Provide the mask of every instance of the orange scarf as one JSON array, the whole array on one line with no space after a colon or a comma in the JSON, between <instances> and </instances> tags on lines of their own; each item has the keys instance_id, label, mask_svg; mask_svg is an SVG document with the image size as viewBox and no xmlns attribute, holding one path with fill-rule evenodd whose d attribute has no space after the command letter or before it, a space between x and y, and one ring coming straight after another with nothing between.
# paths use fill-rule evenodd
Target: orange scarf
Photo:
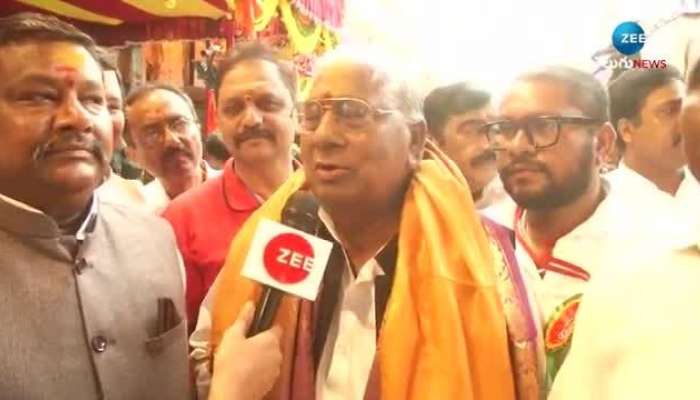
<instances>
[{"instance_id":1,"label":"orange scarf","mask_svg":"<svg viewBox=\"0 0 700 400\"><path fill-rule=\"evenodd\" d=\"M400 221L398 253L394 279L377 345L381 400L438 399L510 400L516 398L509 354L506 321L497 289L494 262L487 238L474 207L468 188L459 170L429 143L425 158L420 164L406 195ZM241 277L240 271L258 223L262 217L279 221L282 209L289 197L303 186L305 178L302 170L298 170L266 203L252 215L236 236L224 267L220 273L212 314L212 344L215 349L225 329L232 324L243 304L249 300L256 300L262 291L260 285ZM281 303L275 323L283 327L282 349L284 357L281 375L274 389L266 398L288 400L290 393L294 351L300 301L287 295Z\"/></svg>"}]
</instances>

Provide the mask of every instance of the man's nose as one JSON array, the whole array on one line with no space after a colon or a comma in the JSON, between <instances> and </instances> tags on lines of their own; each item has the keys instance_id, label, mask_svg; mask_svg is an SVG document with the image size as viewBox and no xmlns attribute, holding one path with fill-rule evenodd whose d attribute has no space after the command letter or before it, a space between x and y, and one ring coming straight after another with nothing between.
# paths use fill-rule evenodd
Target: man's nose
<instances>
[{"instance_id":1,"label":"man's nose","mask_svg":"<svg viewBox=\"0 0 700 400\"><path fill-rule=\"evenodd\" d=\"M262 123L262 116L258 109L252 104L248 103L245 108L243 112L243 126L247 128L257 126Z\"/></svg>"},{"instance_id":2,"label":"man's nose","mask_svg":"<svg viewBox=\"0 0 700 400\"><path fill-rule=\"evenodd\" d=\"M509 144L508 148L509 152L516 155L526 153L535 153L535 146L532 139L530 134L522 127L518 127L512 140Z\"/></svg>"},{"instance_id":3,"label":"man's nose","mask_svg":"<svg viewBox=\"0 0 700 400\"><path fill-rule=\"evenodd\" d=\"M163 143L165 147L169 147L173 146L175 147L179 147L183 145L183 138L181 134L173 130L166 126L163 132Z\"/></svg>"},{"instance_id":4,"label":"man's nose","mask_svg":"<svg viewBox=\"0 0 700 400\"><path fill-rule=\"evenodd\" d=\"M76 95L70 95L61 101L56 114L55 124L58 129L62 131L72 131L82 133L91 131L94 125L92 118L94 118L79 100Z\"/></svg>"},{"instance_id":5,"label":"man's nose","mask_svg":"<svg viewBox=\"0 0 700 400\"><path fill-rule=\"evenodd\" d=\"M315 143L321 146L342 146L345 142L345 137L341 132L343 128L342 125L330 110L325 110L325 112L321 115L319 123L315 130L311 134Z\"/></svg>"}]
</instances>

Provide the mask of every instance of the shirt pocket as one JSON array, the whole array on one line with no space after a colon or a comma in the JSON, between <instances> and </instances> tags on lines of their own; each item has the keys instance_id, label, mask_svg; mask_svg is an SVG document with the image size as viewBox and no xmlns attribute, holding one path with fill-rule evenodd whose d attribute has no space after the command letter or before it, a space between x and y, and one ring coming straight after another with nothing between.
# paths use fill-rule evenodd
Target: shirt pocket
<instances>
[{"instance_id":1,"label":"shirt pocket","mask_svg":"<svg viewBox=\"0 0 700 400\"><path fill-rule=\"evenodd\" d=\"M174 343L186 344L187 338L187 334L186 319L183 318L176 326L160 334L147 339L145 342L146 349L149 354L156 356L160 354Z\"/></svg>"}]
</instances>

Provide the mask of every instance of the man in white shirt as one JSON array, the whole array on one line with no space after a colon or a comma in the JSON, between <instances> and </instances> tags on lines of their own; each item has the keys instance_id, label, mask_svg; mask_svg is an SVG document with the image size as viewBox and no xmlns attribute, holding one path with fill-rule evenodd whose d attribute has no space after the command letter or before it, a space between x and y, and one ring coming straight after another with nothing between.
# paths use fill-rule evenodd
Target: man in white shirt
<instances>
[{"instance_id":1,"label":"man in white shirt","mask_svg":"<svg viewBox=\"0 0 700 400\"><path fill-rule=\"evenodd\" d=\"M633 211L637 213L633 218L646 218L651 215L665 215L676 224L685 224L690 220L697 220L700 209L696 201L700 193L698 181L685 168L686 158L682 148L682 138L678 119L685 90L681 75L673 66L663 69L634 69L623 72L609 87L611 121L617 130L617 144L623 151L623 158L618 168L605 176L617 193L623 197L628 205L628 212Z\"/></svg>"},{"instance_id":2,"label":"man in white shirt","mask_svg":"<svg viewBox=\"0 0 700 400\"><path fill-rule=\"evenodd\" d=\"M550 400L597 400L694 399L700 397L700 388L697 383L697 361L700 357L700 319L695 312L700 301L700 225L695 224L696 232L684 245L673 251L654 255L642 254L627 260L624 265L601 274L592 282L580 310L571 351L552 389ZM681 115L681 127L685 141L685 152L693 175L700 178L700 66L696 65L689 75L688 92Z\"/></svg>"},{"instance_id":3,"label":"man in white shirt","mask_svg":"<svg viewBox=\"0 0 700 400\"><path fill-rule=\"evenodd\" d=\"M172 199L217 173L209 168L203 160L203 148L197 115L191 100L182 90L166 84L154 84L141 87L126 98L126 114L127 126L124 137L127 143L132 149L138 163L156 179L143 186L143 193L149 208L158 213L164 210Z\"/></svg>"},{"instance_id":4,"label":"man in white shirt","mask_svg":"<svg viewBox=\"0 0 700 400\"><path fill-rule=\"evenodd\" d=\"M482 209L503 199L507 196L497 175L495 155L489 146L487 138L479 129L492 113L489 93L463 82L435 88L425 97L423 109L429 134L446 154L457 164L468 183L477 209Z\"/></svg>"},{"instance_id":5,"label":"man in white shirt","mask_svg":"<svg viewBox=\"0 0 700 400\"><path fill-rule=\"evenodd\" d=\"M598 175L599 156L608 152L614 141L612 126L608 123L607 96L603 87L591 75L571 68L554 66L524 74L515 81L506 92L497 111L496 119L482 127L496 153L500 178L513 200L499 203L484 213L516 231L516 257L538 299L544 329L545 349L547 353L547 377L550 384L566 354L578 303L590 277L600 269L604 245L613 234L609 224L608 186Z\"/></svg>"}]
</instances>

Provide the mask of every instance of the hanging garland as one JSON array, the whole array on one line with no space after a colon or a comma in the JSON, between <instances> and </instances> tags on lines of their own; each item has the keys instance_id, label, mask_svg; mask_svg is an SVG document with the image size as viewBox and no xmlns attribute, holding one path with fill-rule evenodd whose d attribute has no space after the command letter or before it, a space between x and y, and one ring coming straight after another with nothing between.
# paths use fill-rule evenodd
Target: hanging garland
<instances>
[{"instance_id":1,"label":"hanging garland","mask_svg":"<svg viewBox=\"0 0 700 400\"><path fill-rule=\"evenodd\" d=\"M263 31L268 25L276 13L276 10L279 4L279 0L262 0L261 9L261 14L255 19L254 24L254 28L256 32Z\"/></svg>"},{"instance_id":2,"label":"hanging garland","mask_svg":"<svg viewBox=\"0 0 700 400\"><path fill-rule=\"evenodd\" d=\"M340 29L342 23L344 10L344 0L290 0L295 10L307 17L313 19L315 23L323 25L326 28L332 30L336 30Z\"/></svg>"},{"instance_id":3,"label":"hanging garland","mask_svg":"<svg viewBox=\"0 0 700 400\"><path fill-rule=\"evenodd\" d=\"M324 28L321 34L320 41L326 50L334 49L338 44L338 38L334 32L328 28Z\"/></svg>"},{"instance_id":4,"label":"hanging garland","mask_svg":"<svg viewBox=\"0 0 700 400\"><path fill-rule=\"evenodd\" d=\"M311 54L316 48L320 39L323 30L321 24L313 23L311 27L306 27L296 19L290 5L289 0L279 0L279 6L281 13L281 18L285 26L292 45L294 49L297 53L307 54Z\"/></svg>"}]
</instances>

